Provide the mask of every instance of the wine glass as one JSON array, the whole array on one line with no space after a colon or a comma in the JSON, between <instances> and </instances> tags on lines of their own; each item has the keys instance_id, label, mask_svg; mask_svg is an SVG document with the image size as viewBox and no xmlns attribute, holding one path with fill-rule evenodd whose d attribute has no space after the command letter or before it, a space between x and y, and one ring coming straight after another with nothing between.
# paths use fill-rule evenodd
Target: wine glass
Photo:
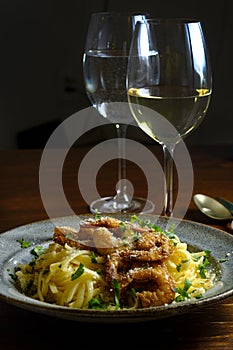
<instances>
[{"instance_id":1,"label":"wine glass","mask_svg":"<svg viewBox=\"0 0 233 350\"><path fill-rule=\"evenodd\" d=\"M128 123L134 121L127 102L126 81L126 77L129 49L134 28L137 20L145 19L147 15L138 13L104 12L91 14L86 40L85 51L83 57L83 65L84 81L87 95L92 104L98 111L100 115L115 124L116 128L118 144L118 182L116 188L116 195L97 199L90 204L90 212L105 212L110 213L119 212L137 212L148 213L154 211L154 204L150 201L143 198L132 197L132 193L129 189L126 177L125 150L125 141ZM119 104L118 102L125 102Z\"/></svg>"},{"instance_id":2,"label":"wine glass","mask_svg":"<svg viewBox=\"0 0 233 350\"><path fill-rule=\"evenodd\" d=\"M193 130L197 128L206 114L210 101L212 90L212 81L210 60L203 32L201 23L196 20L173 18L175 19L150 19L137 22L132 39L129 57L126 83L128 99L132 114L141 129L157 142L162 145L164 157L165 196L163 214L169 217L173 216L173 158L176 145L182 140Z\"/></svg>"}]
</instances>

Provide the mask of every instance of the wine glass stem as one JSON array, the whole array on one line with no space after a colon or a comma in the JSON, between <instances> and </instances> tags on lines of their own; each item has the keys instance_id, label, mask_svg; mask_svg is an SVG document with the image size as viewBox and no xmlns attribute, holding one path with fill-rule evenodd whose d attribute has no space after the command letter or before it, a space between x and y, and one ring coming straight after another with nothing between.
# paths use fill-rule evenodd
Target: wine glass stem
<instances>
[{"instance_id":1,"label":"wine glass stem","mask_svg":"<svg viewBox=\"0 0 233 350\"><path fill-rule=\"evenodd\" d=\"M118 180L120 180L126 178L126 170L125 151L125 140L127 128L127 125L125 124L119 125L121 124L116 124L117 135L118 141ZM121 190L124 191L124 189Z\"/></svg>"},{"instance_id":2,"label":"wine glass stem","mask_svg":"<svg viewBox=\"0 0 233 350\"><path fill-rule=\"evenodd\" d=\"M115 198L116 201L123 204L123 203L127 204L131 201L127 193L127 189L126 182L121 180L127 179L126 178L126 170L125 149L125 141L127 129L128 124L116 124L117 137L118 141L118 183L116 191L117 191Z\"/></svg>"},{"instance_id":3,"label":"wine glass stem","mask_svg":"<svg viewBox=\"0 0 233 350\"><path fill-rule=\"evenodd\" d=\"M175 146L172 144L165 145L164 143L163 147L164 159L164 166L165 186L165 190L164 211L164 215L170 217L173 215L173 158L174 150Z\"/></svg>"}]
</instances>

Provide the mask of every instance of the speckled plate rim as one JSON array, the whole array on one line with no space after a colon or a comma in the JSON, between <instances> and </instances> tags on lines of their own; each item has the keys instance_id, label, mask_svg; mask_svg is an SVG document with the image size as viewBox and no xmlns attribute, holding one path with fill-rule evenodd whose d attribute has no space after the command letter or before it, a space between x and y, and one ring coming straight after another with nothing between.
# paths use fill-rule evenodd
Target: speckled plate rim
<instances>
[{"instance_id":1,"label":"speckled plate rim","mask_svg":"<svg viewBox=\"0 0 233 350\"><path fill-rule=\"evenodd\" d=\"M52 241L54 225L64 225L77 227L80 220L90 217L94 217L94 214L82 214L77 216L67 216L35 222L15 228L0 234L0 300L21 308L50 316L66 319L85 322L109 322L113 323L122 322L132 322L147 321L185 313L210 304L216 303L233 295L233 281L232 277L233 265L233 236L226 232L203 224L191 221L173 218L169 219L150 214L139 215L144 219L148 219L155 223L163 228L174 224L175 232L179 237L181 241L185 242L195 250L211 250L211 263L215 269L220 272L220 277L216 286L206 293L202 299L187 301L163 306L144 309L114 310L116 311L73 309L38 301L28 297L19 292L15 286L9 274L14 272L15 266L20 262L31 261L31 256L30 251L32 247L23 250L17 242L18 238L28 240L34 245L47 245ZM129 220L132 214L116 214L110 215L123 220ZM223 263L219 263L223 259L227 260Z\"/></svg>"}]
</instances>

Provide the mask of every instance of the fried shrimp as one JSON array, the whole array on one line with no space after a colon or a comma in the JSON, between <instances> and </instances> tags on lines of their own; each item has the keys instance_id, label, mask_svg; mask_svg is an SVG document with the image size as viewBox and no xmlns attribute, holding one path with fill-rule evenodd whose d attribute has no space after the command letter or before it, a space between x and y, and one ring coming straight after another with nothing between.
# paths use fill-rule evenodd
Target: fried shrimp
<instances>
[{"instance_id":1,"label":"fried shrimp","mask_svg":"<svg viewBox=\"0 0 233 350\"><path fill-rule=\"evenodd\" d=\"M108 254L116 250L122 243L117 237L115 237L111 231L105 227L98 226L94 228L88 229L91 230L91 235L86 233L84 240L84 236L81 236L79 231L71 227L65 226L61 227L54 227L54 241L59 244L64 246L66 244L74 248L81 249L86 249L95 250L101 254L104 255Z\"/></svg>"},{"instance_id":2,"label":"fried shrimp","mask_svg":"<svg viewBox=\"0 0 233 350\"><path fill-rule=\"evenodd\" d=\"M113 281L115 280L119 283L121 292L122 293L132 280L132 279L127 273L131 266L130 262L125 261L120 257L118 252L114 252L114 253L108 255L107 258L105 266L106 268L106 280L110 287L111 289L113 285Z\"/></svg>"},{"instance_id":3,"label":"fried shrimp","mask_svg":"<svg viewBox=\"0 0 233 350\"><path fill-rule=\"evenodd\" d=\"M134 243L134 247L131 249L127 249L120 252L120 256L124 259L128 259L144 261L152 261L163 260L169 257L173 253L174 249L174 245L171 241L165 234L161 234L155 231L147 231L142 233L138 240Z\"/></svg>"},{"instance_id":4,"label":"fried shrimp","mask_svg":"<svg viewBox=\"0 0 233 350\"><path fill-rule=\"evenodd\" d=\"M92 241L85 240L87 241L78 241L76 238L78 234L78 232L76 229L66 226L62 227L55 227L54 229L54 233L53 237L54 241L55 242L63 246L67 243L70 247L78 249L86 249L95 250L95 248L91 242Z\"/></svg>"},{"instance_id":5,"label":"fried shrimp","mask_svg":"<svg viewBox=\"0 0 233 350\"><path fill-rule=\"evenodd\" d=\"M146 226L140 228L137 224L125 223L117 219L109 217L102 217L96 220L90 219L81 222L79 230L68 227L55 227L54 234L54 241L63 245L67 244L73 247L84 249L88 244L88 248L106 257L105 270L106 281L111 291L114 295L114 285L117 280L120 290L120 299L123 305L127 305L128 296L132 288L135 288L137 300L143 307L156 306L172 302L175 296L174 287L174 282L163 262L174 252L174 244L166 235Z\"/></svg>"},{"instance_id":6,"label":"fried shrimp","mask_svg":"<svg viewBox=\"0 0 233 350\"><path fill-rule=\"evenodd\" d=\"M115 237L120 237L122 233L121 227L122 221L119 220L111 217L100 216L102 217L95 219L91 219L82 220L80 223L80 228L78 232L78 239L81 240L93 240L93 235L97 236L96 235L96 231L100 228L104 228L110 233L114 234Z\"/></svg>"},{"instance_id":7,"label":"fried shrimp","mask_svg":"<svg viewBox=\"0 0 233 350\"><path fill-rule=\"evenodd\" d=\"M120 290L120 299L122 304L127 304L128 297L132 288L136 290L136 298L143 307L156 306L171 303L175 297L174 287L175 289L175 283L168 271L166 265L162 263L174 252L174 245L167 235L148 228L144 231L136 232L135 240L130 239L129 245L126 247L119 246L115 251L107 255L106 260L106 280L112 290L115 280L119 284Z\"/></svg>"},{"instance_id":8,"label":"fried shrimp","mask_svg":"<svg viewBox=\"0 0 233 350\"><path fill-rule=\"evenodd\" d=\"M141 303L142 307L157 306L170 303L174 300L175 294L174 287L175 289L175 281L169 273L165 264L160 262L152 263L148 266L148 262L124 260L120 257L119 253L116 252L109 255L106 262L106 281L112 288L114 279L119 283L120 289L120 297L123 304L127 298L127 294L132 288L137 291L136 296Z\"/></svg>"},{"instance_id":9,"label":"fried shrimp","mask_svg":"<svg viewBox=\"0 0 233 350\"><path fill-rule=\"evenodd\" d=\"M107 228L103 227L99 227L95 229L93 233L93 241L95 246L97 250L100 254L105 255L110 253L116 250L119 245L120 245L120 241L115 237L114 237L113 233L108 230Z\"/></svg>"},{"instance_id":10,"label":"fried shrimp","mask_svg":"<svg viewBox=\"0 0 233 350\"><path fill-rule=\"evenodd\" d=\"M84 220L80 222L80 227L97 227L95 226L99 227L114 228L118 228L122 222L121 220L115 218L104 216L99 217L101 218L95 219Z\"/></svg>"},{"instance_id":11,"label":"fried shrimp","mask_svg":"<svg viewBox=\"0 0 233 350\"><path fill-rule=\"evenodd\" d=\"M169 274L165 265L161 264L157 264L152 267L145 269L133 269L128 272L132 280L131 285L142 291L136 293L136 295L139 299L143 307L160 306L166 304L170 304L174 300L175 296L175 282L171 275Z\"/></svg>"}]
</instances>

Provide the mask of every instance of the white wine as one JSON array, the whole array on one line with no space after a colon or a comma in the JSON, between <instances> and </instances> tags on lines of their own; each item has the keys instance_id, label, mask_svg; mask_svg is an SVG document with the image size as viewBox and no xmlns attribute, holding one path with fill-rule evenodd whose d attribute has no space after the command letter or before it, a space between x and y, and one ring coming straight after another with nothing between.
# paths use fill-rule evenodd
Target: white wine
<instances>
[{"instance_id":1,"label":"white wine","mask_svg":"<svg viewBox=\"0 0 233 350\"><path fill-rule=\"evenodd\" d=\"M110 50L106 51L90 51L84 55L84 76L86 91L89 98L92 104L99 112L104 117L115 123L126 123L133 120L127 101L126 80L126 75L128 59L128 56L121 55L119 51ZM125 102L122 104L117 104L114 102Z\"/></svg>"},{"instance_id":2,"label":"white wine","mask_svg":"<svg viewBox=\"0 0 233 350\"><path fill-rule=\"evenodd\" d=\"M130 88L128 91L128 99L131 111L138 124L142 130L159 143L164 143L165 141L169 141L177 143L180 139L185 137L190 132L200 124L207 111L210 100L211 92L207 89L195 89L185 86L169 86L157 85L159 86L154 86L139 88Z\"/></svg>"}]
</instances>

